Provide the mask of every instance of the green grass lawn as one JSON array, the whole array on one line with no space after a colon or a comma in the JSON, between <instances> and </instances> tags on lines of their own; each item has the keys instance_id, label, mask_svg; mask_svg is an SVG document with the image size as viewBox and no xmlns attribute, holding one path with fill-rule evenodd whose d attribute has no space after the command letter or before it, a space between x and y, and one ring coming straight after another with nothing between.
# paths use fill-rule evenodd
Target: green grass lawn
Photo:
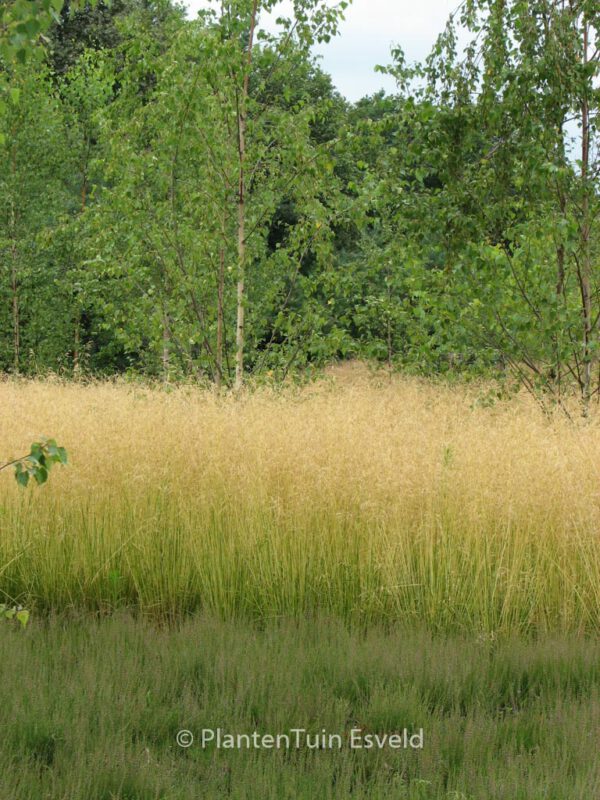
<instances>
[{"instance_id":1,"label":"green grass lawn","mask_svg":"<svg viewBox=\"0 0 600 800\"><path fill-rule=\"evenodd\" d=\"M600 640L545 638L537 641L444 637L372 628L363 633L333 621L271 622L258 627L196 618L173 628L162 628L124 616L101 620L56 618L50 621L35 619L25 631L6 621L0 628L2 655L0 781L1 800L197 800L201 798L295 799L322 800L328 798L522 800L589 800L600 795ZM186 750L175 741L179 729L191 730L198 738L208 728L237 733L281 734L295 728L344 736L342 749L202 749L198 741ZM389 733L424 728L423 749L352 750L346 743L348 732Z\"/></svg>"}]
</instances>

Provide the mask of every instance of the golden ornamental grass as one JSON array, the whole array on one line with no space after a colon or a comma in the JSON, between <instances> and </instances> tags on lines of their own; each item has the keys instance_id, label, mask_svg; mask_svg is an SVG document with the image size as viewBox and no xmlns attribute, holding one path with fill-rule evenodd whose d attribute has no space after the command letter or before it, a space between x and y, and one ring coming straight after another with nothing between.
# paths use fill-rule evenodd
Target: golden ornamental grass
<instances>
[{"instance_id":1,"label":"golden ornamental grass","mask_svg":"<svg viewBox=\"0 0 600 800\"><path fill-rule=\"evenodd\" d=\"M126 605L153 615L176 615L202 609L227 617L267 618L323 611L352 620L505 633L520 631L578 631L600 629L600 424L546 418L531 400L523 396L485 408L478 387L446 387L408 379L378 383L366 377L281 392L260 390L236 399L185 386L168 390L116 383L0 382L0 453L3 459L20 455L42 434L51 435L69 450L70 465L54 469L47 485L20 491L8 470L0 475L0 588L9 598L43 609L81 608L106 611Z\"/></svg>"}]
</instances>

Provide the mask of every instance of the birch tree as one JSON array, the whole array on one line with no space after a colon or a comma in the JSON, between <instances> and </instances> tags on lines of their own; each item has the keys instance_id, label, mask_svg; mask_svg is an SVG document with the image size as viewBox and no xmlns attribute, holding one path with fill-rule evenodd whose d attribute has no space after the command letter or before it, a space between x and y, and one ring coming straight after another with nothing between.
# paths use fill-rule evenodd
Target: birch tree
<instances>
[{"instance_id":1,"label":"birch tree","mask_svg":"<svg viewBox=\"0 0 600 800\"><path fill-rule=\"evenodd\" d=\"M422 88L414 91L409 80L416 74L404 67L400 53L394 72L406 90L398 111L395 157L389 149L384 156L387 160L383 214L396 215L398 230L423 249L421 262L440 266L425 270L420 265L418 279L429 276L415 306L435 320L443 320L454 341L470 339L472 352L495 354L544 405L549 401L564 407L563 398L574 389L578 392L584 417L589 414L592 398L600 395L599 355L600 279L598 123L600 58L600 8L587 0L468 0L451 20L424 67L416 70ZM473 34L463 53L458 46L458 30L462 27ZM419 221L427 215L430 221L425 231Z\"/></svg>"},{"instance_id":2,"label":"birch tree","mask_svg":"<svg viewBox=\"0 0 600 800\"><path fill-rule=\"evenodd\" d=\"M310 46L318 38L333 35L342 11L321 2L294 20L280 20L278 33L267 34L260 26L260 14L277 6L237 2L203 14L197 22L185 24L170 49L152 63L154 87L144 103L128 114L123 109L135 106L136 78L123 78L121 97L114 107L116 123L108 179L112 187L104 198L114 210L107 249L120 241L128 257L107 267L135 289L148 311L134 330L155 341L161 328L163 375L178 362L189 373L197 372L214 382L242 386L247 367L249 310L251 350L255 361L258 349L272 349L278 339L286 339L288 353L280 365L283 373L299 347L290 340L309 331L308 319L296 316L293 330L290 300L303 282L300 273L308 258L324 260L332 241L331 221L336 212L338 190L332 141L314 134L329 108L329 98L312 96ZM273 227L283 204L294 208L278 237L273 236ZM124 328L132 316L123 305ZM136 230L143 231L144 243L136 244ZM133 315L145 307L138 302Z\"/></svg>"},{"instance_id":3,"label":"birch tree","mask_svg":"<svg viewBox=\"0 0 600 800\"><path fill-rule=\"evenodd\" d=\"M344 11L350 3L343 1L332 6L323 0L294 0L294 16L288 19L281 17L277 20L279 31L273 35L258 30L262 14L276 14L281 3L276 0L224 0L219 3L215 18L222 35L216 60L221 70L220 82L227 107L232 109L235 125L228 131L235 139L237 154L235 169L235 193L237 208L237 290L235 384L237 389L241 388L244 378L245 330L248 257L248 237L253 233L248 228L247 195L250 181L259 180L268 170L268 163L274 164L278 158L272 156L274 148L286 147L290 142L266 140L261 120L265 110L251 96L251 81L255 48L259 37L268 44L272 70L276 70L291 44L308 49L316 42L328 41L336 33ZM296 177L292 165L291 182ZM255 225L260 225L260 220L254 219ZM257 141L250 142L249 137Z\"/></svg>"}]
</instances>

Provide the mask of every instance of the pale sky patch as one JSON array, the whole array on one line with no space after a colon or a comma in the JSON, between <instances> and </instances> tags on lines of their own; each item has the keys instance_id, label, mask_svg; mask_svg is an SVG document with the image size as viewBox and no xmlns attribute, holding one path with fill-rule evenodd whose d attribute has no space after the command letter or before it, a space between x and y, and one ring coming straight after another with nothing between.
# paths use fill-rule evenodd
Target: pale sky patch
<instances>
[{"instance_id":1,"label":"pale sky patch","mask_svg":"<svg viewBox=\"0 0 600 800\"><path fill-rule=\"evenodd\" d=\"M383 89L393 93L395 86L393 79L375 72L375 65L388 65L391 61L391 46L401 45L408 62L423 61L430 51L438 35L442 32L451 13L456 10L459 0L355 0L346 12L346 19L341 25L338 37L328 44L320 46L314 51L322 56L321 65L332 77L335 85L344 96L353 101ZM210 6L205 0L185 0L192 17L200 9ZM289 2L282 0L279 14L289 13ZM264 27L271 27L266 19Z\"/></svg>"}]
</instances>

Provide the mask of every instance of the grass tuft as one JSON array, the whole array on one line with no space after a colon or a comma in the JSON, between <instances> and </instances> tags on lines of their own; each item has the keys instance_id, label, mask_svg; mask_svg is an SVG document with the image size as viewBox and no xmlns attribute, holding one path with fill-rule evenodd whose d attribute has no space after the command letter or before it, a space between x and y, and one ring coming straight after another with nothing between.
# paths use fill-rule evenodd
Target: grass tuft
<instances>
[{"instance_id":1,"label":"grass tuft","mask_svg":"<svg viewBox=\"0 0 600 800\"><path fill-rule=\"evenodd\" d=\"M165 390L111 383L83 385L25 381L0 383L0 404L11 411L0 419L1 450L7 459L41 434L50 434L67 447L71 463L42 488L20 492L10 475L0 475L0 589L6 597L41 610L89 610L105 614L125 607L156 618L177 618L198 610L228 619L268 620L326 613L357 624L385 623L443 631L477 631L493 636L524 632L580 632L600 630L600 424L576 424L544 417L529 399L521 397L492 406L479 402L478 387L445 387L406 379L379 386L368 381L292 391L258 391L235 400L188 387Z\"/></svg>"}]
</instances>

